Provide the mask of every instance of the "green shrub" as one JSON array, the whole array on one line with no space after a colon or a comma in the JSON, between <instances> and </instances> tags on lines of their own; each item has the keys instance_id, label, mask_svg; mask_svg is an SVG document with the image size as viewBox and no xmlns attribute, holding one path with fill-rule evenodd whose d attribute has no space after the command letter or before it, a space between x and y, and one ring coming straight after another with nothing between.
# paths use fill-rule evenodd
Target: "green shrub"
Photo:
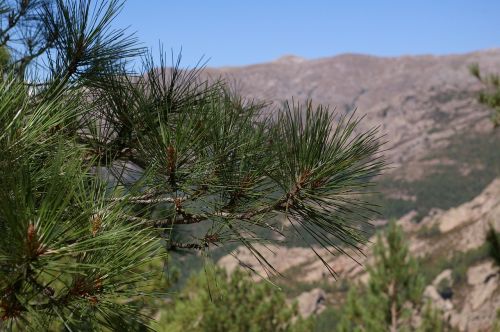
<instances>
[{"instance_id":1,"label":"green shrub","mask_svg":"<svg viewBox=\"0 0 500 332\"><path fill-rule=\"evenodd\" d=\"M277 288L264 281L257 283L252 280L247 272L237 270L230 276L220 268L209 267L189 279L185 287L174 299L170 307L161 311L158 330L167 332L202 331L206 332L269 331L312 331L312 320L304 320L299 317L296 303L288 305L284 296Z\"/></svg>"},{"instance_id":2,"label":"green shrub","mask_svg":"<svg viewBox=\"0 0 500 332\"><path fill-rule=\"evenodd\" d=\"M439 294L440 294L442 298L447 299L451 298L453 293L452 287L450 279L446 278L444 278L438 283L437 288L437 290Z\"/></svg>"},{"instance_id":3,"label":"green shrub","mask_svg":"<svg viewBox=\"0 0 500 332\"><path fill-rule=\"evenodd\" d=\"M413 313L411 309L422 306L421 300L424 287L424 278L420 271L418 262L410 255L407 243L401 228L392 222L389 227L384 240L379 234L374 249L374 263L368 269L370 278L366 286L351 287L348 294L347 301L341 309L340 320L337 326L337 331L386 331L390 330L405 331L409 325ZM406 305L411 302L411 306Z\"/></svg>"},{"instance_id":4,"label":"green shrub","mask_svg":"<svg viewBox=\"0 0 500 332\"><path fill-rule=\"evenodd\" d=\"M333 328L337 325L340 318L340 312L337 308L329 307L322 312L315 318L314 323L314 330L312 331L319 332L329 332L334 331Z\"/></svg>"},{"instance_id":5,"label":"green shrub","mask_svg":"<svg viewBox=\"0 0 500 332\"><path fill-rule=\"evenodd\" d=\"M494 259L497 264L500 265L500 234L495 231L493 227L490 227L490 228L487 234L486 241L490 257Z\"/></svg>"},{"instance_id":6,"label":"green shrub","mask_svg":"<svg viewBox=\"0 0 500 332\"><path fill-rule=\"evenodd\" d=\"M419 229L418 233L417 231L417 236L421 238L430 238L437 237L441 235L441 233L437 224L432 225L431 227L425 226Z\"/></svg>"},{"instance_id":7,"label":"green shrub","mask_svg":"<svg viewBox=\"0 0 500 332\"><path fill-rule=\"evenodd\" d=\"M421 270L427 283L432 282L439 273L446 269L452 269L452 278L455 284L459 284L465 282L466 278L466 273L469 267L474 264L488 258L489 256L488 247L486 244L481 247L464 252L455 253L452 257L426 257L420 260L421 265L425 268Z\"/></svg>"}]
</instances>

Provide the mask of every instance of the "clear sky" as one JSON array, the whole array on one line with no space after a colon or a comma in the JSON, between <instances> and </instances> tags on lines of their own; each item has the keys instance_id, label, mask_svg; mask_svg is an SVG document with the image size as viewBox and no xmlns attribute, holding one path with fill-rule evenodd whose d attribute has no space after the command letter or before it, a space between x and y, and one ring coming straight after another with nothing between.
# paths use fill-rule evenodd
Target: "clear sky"
<instances>
[{"instance_id":1,"label":"clear sky","mask_svg":"<svg viewBox=\"0 0 500 332\"><path fill-rule=\"evenodd\" d=\"M315 0L304 1L266 0L241 1L235 0L127 0L124 8L114 24L120 27L130 26L130 31L136 31L144 46L157 48L160 40L166 49L177 51L183 48L183 65L193 65L202 55L210 59L208 65L213 67L245 65L270 61L285 55L292 54L310 59L331 56L343 53L359 53L384 56L463 53L481 49L500 47L500 0L371 0L333 0L329 1Z\"/></svg>"}]
</instances>

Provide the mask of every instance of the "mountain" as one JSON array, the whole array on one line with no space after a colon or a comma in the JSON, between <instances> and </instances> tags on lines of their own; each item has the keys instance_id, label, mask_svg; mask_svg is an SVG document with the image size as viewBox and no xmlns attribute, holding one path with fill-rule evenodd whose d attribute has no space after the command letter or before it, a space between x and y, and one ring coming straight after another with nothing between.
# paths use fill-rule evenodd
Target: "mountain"
<instances>
[{"instance_id":1,"label":"mountain","mask_svg":"<svg viewBox=\"0 0 500 332\"><path fill-rule=\"evenodd\" d=\"M477 95L482 86L469 72L468 67L474 63L479 63L482 71L488 73L500 72L500 48L459 55L437 56L406 56L389 58L350 54L314 60L309 60L292 56L283 57L273 62L243 67L223 68L208 68L207 73L212 77L225 77L240 94L251 99L273 102L268 111L275 112L283 100L294 98L297 102L310 99L315 103L329 105L332 111L342 114L350 113L356 110L356 115L365 117L361 123L364 129L379 126L386 142L386 154L392 166L381 179L379 189L384 195L379 204L383 206L384 218L398 218L415 209L422 218L433 208L447 209L472 199L500 173L500 155L496 153L500 136L499 131L494 131L489 120L489 111L477 102Z\"/></svg>"},{"instance_id":2,"label":"mountain","mask_svg":"<svg viewBox=\"0 0 500 332\"><path fill-rule=\"evenodd\" d=\"M293 97L297 102L311 99L316 103L330 105L332 111L346 115L356 110L356 114L365 117L361 124L367 129L378 125L383 133L391 168L378 179L380 195L373 196L373 200L381 206L381 215L376 217L379 226L394 218L402 226L409 240L411 252L421 260L428 285L424 294L444 313L446 318L461 331L480 331L489 329L500 305L500 271L486 252L486 234L491 224L500 233L500 130L494 130L489 120L489 111L477 102L478 91L484 87L469 73L468 66L477 62L485 73L500 73L500 48L459 55L439 56L410 56L387 58L350 54L315 60L287 56L270 63L234 68L207 69L211 77L222 76L229 80L238 92L248 98L275 102L267 111L275 113L282 101ZM293 246L275 246L271 252L262 247L267 260L288 278L280 283L290 296L310 299L304 305L308 314L318 312L320 308L310 304L326 302L328 306L338 304L345 295L345 280L365 282L367 275L363 267L344 255L332 257L324 249L316 248L340 275L340 280L333 282L322 264L310 249ZM239 260L259 271L259 265L245 247L236 249ZM229 254L218 261L230 271L239 265ZM367 257L356 257L363 265L371 259L370 247L366 247ZM450 288L446 293L442 289L444 283Z\"/></svg>"},{"instance_id":3,"label":"mountain","mask_svg":"<svg viewBox=\"0 0 500 332\"><path fill-rule=\"evenodd\" d=\"M329 105L339 113L348 113L357 108L358 115L365 115L363 123L366 127L380 126L387 139L394 162L400 163L427 153L430 149L442 147L450 136L465 129L482 132L488 129L487 116L488 112L475 102L476 91L482 86L469 73L468 66L473 63L479 63L485 72L498 70L500 66L500 49L470 53L462 55L438 56L409 56L389 58L350 54L315 60L308 60L291 56L283 57L274 62L243 67L214 69L207 69L212 76L222 76L228 79L242 95L256 100L273 101L278 105L280 101L293 98L300 101L311 99L316 103Z\"/></svg>"}]
</instances>

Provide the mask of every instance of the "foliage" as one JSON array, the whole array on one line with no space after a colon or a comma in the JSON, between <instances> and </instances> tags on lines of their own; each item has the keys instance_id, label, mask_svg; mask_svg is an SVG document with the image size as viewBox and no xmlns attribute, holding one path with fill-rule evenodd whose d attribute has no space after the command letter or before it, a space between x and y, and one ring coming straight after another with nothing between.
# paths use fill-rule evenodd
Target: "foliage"
<instances>
[{"instance_id":1,"label":"foliage","mask_svg":"<svg viewBox=\"0 0 500 332\"><path fill-rule=\"evenodd\" d=\"M485 89L479 93L478 100L480 103L485 105L492 110L491 119L495 127L498 127L500 124L500 77L496 74L489 74L485 76L481 72L478 64L474 64L469 67L469 69L472 75L477 78L480 82L484 84Z\"/></svg>"},{"instance_id":2,"label":"foliage","mask_svg":"<svg viewBox=\"0 0 500 332\"><path fill-rule=\"evenodd\" d=\"M405 181L404 177L410 170L404 166L393 173L382 176L378 182L377 188L383 194L377 196L372 200L381 206L380 213L386 218L398 218L413 210L417 211L416 221L428 215L433 208L446 210L469 201L478 196L496 177L500 176L500 154L496 153L500 137L500 131L493 131L486 134L456 135L450 138L449 144L444 149L436 149L427 153L426 161L451 160L450 164L443 165L427 166L424 177L410 181ZM414 201L391 197L395 193L403 193L407 196L416 197ZM395 179L394 173L399 179ZM465 174L464 170L468 170Z\"/></svg>"},{"instance_id":3,"label":"foliage","mask_svg":"<svg viewBox=\"0 0 500 332\"><path fill-rule=\"evenodd\" d=\"M447 299L451 298L453 294L452 285L452 281L448 278L442 278L438 284L436 285L436 289L437 291L443 299Z\"/></svg>"},{"instance_id":4,"label":"foliage","mask_svg":"<svg viewBox=\"0 0 500 332\"><path fill-rule=\"evenodd\" d=\"M314 329L310 331L319 332L327 332L336 331L335 329L331 329L337 325L340 318L340 311L336 307L329 306L314 318Z\"/></svg>"},{"instance_id":5,"label":"foliage","mask_svg":"<svg viewBox=\"0 0 500 332\"><path fill-rule=\"evenodd\" d=\"M149 285L153 274L164 272L159 267L149 270L144 267L163 259L168 251L203 250L230 243L246 245L270 273L273 269L255 247L254 243L272 240L274 233L281 233L276 216L284 216L298 235L322 246L343 251L345 245L358 249L366 241L361 225L366 224L374 207L365 200L374 178L385 166L376 129L365 131L359 129L360 120L353 116L337 116L325 107L286 102L271 115L265 104L245 100L229 90L223 81L202 80L201 68L180 69L180 59L167 68L164 53L159 63L137 45L135 39L123 30L112 28L111 23L124 4L117 0L2 0L0 4L0 48L8 50L9 58L0 85L0 311L3 327L14 330L41 330L63 325L67 329L82 330L84 325L91 329L123 330L135 323L146 325L148 318L140 314L138 296L156 295ZM143 60L143 68L131 72L127 62L138 56ZM188 241L179 236L187 225L193 228Z\"/></svg>"},{"instance_id":6,"label":"foliage","mask_svg":"<svg viewBox=\"0 0 500 332\"><path fill-rule=\"evenodd\" d=\"M454 331L454 329L450 327L444 322L443 317L441 312L433 307L429 301L424 307L422 312L421 323L416 330L419 332L423 332L446 331Z\"/></svg>"},{"instance_id":7,"label":"foliage","mask_svg":"<svg viewBox=\"0 0 500 332\"><path fill-rule=\"evenodd\" d=\"M417 235L418 237L426 239L438 237L442 234L441 233L439 229L439 225L437 224L435 224L431 226L430 227L426 225L422 227L418 230Z\"/></svg>"},{"instance_id":8,"label":"foliage","mask_svg":"<svg viewBox=\"0 0 500 332\"><path fill-rule=\"evenodd\" d=\"M492 329L493 332L500 332L500 309L498 310L497 311L495 321L494 321Z\"/></svg>"},{"instance_id":9,"label":"foliage","mask_svg":"<svg viewBox=\"0 0 500 332\"><path fill-rule=\"evenodd\" d=\"M492 225L490 228L487 234L486 241L486 245L488 246L489 252L490 257L493 258L496 263L496 264L500 265L500 233L496 232Z\"/></svg>"},{"instance_id":10,"label":"foliage","mask_svg":"<svg viewBox=\"0 0 500 332\"><path fill-rule=\"evenodd\" d=\"M460 284L466 282L466 272L470 266L489 258L489 249L487 244L485 244L480 247L463 252L454 253L451 257L446 257L438 256L436 257L430 256L420 260L420 264L426 268L421 271L425 279L426 283L432 282L438 274L447 269L452 269L452 279L455 284Z\"/></svg>"},{"instance_id":11,"label":"foliage","mask_svg":"<svg viewBox=\"0 0 500 332\"><path fill-rule=\"evenodd\" d=\"M230 277L223 269L207 266L207 269L191 277L186 286L176 297L170 305L161 311L161 317L159 321L159 331L167 331L171 332L182 331L224 332L249 331L311 331L313 321L300 318L297 311L297 304L288 305L282 292L264 281L257 283L251 279L249 274L237 269Z\"/></svg>"},{"instance_id":12,"label":"foliage","mask_svg":"<svg viewBox=\"0 0 500 332\"><path fill-rule=\"evenodd\" d=\"M10 55L8 51L5 47L0 47L0 70L2 70L9 65L10 59Z\"/></svg>"},{"instance_id":13,"label":"foliage","mask_svg":"<svg viewBox=\"0 0 500 332\"><path fill-rule=\"evenodd\" d=\"M152 230L125 222L121 218L122 204L107 205L105 185L90 174L89 166L82 161L85 151L77 146L64 146L61 135L51 132L55 126L63 126L79 112L76 96L65 97L38 104L32 101L24 84L14 79L7 79L0 84L0 174L0 228L2 235L0 243L0 314L6 328L16 326L23 330L38 330L52 324L52 320L59 318L69 329L81 323L97 322L110 328L117 328L123 325L115 318L117 310L129 314L130 310L126 302L138 295L152 272L137 272L143 265L160 253L161 246Z\"/></svg>"},{"instance_id":14,"label":"foliage","mask_svg":"<svg viewBox=\"0 0 500 332\"><path fill-rule=\"evenodd\" d=\"M401 228L393 222L389 226L385 238L378 236L377 242L374 246L374 263L368 268L369 280L367 286L351 287L345 305L341 308L340 320L337 327L338 331L410 331L418 328L428 331L427 326L439 327L433 314L428 309L424 310L423 321L419 326L412 327L412 315L424 308L422 297L424 286L424 279L419 270L419 266L416 260L409 254L408 247ZM432 318L432 322L425 320Z\"/></svg>"}]
</instances>

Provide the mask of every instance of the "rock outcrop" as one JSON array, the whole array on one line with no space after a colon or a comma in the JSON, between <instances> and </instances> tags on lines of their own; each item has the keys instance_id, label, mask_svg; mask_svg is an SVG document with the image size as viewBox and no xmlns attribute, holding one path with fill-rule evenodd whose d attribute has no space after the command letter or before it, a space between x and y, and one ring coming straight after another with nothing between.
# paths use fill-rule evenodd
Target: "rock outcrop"
<instances>
[{"instance_id":1,"label":"rock outcrop","mask_svg":"<svg viewBox=\"0 0 500 332\"><path fill-rule=\"evenodd\" d=\"M302 317L308 317L312 315L321 313L325 308L326 293L322 289L318 288L315 288L310 291L302 293L297 298L298 307L299 313Z\"/></svg>"}]
</instances>

